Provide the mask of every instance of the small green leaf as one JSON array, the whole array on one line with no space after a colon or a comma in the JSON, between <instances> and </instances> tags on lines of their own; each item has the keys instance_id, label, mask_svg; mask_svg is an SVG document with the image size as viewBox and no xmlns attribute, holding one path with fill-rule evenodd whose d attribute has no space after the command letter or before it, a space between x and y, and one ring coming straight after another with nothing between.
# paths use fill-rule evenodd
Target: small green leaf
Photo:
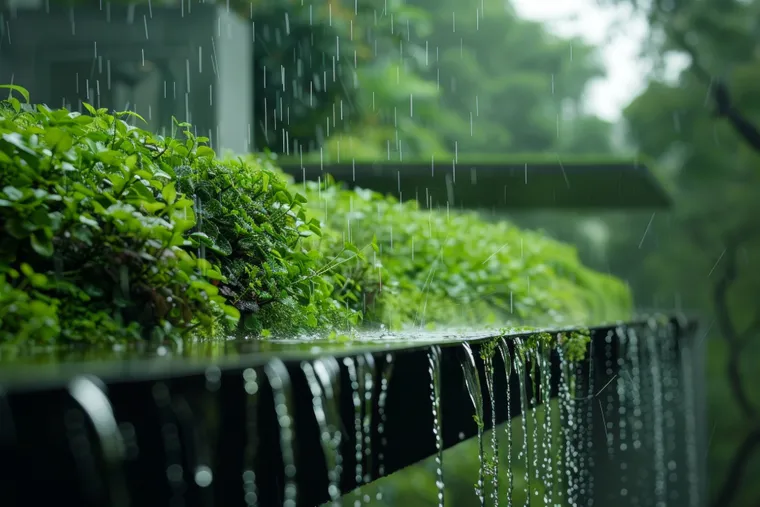
<instances>
[{"instance_id":1,"label":"small green leaf","mask_svg":"<svg viewBox=\"0 0 760 507\"><path fill-rule=\"evenodd\" d=\"M176 200L177 194L174 182L171 182L164 186L161 192L163 199L169 204L173 204Z\"/></svg>"},{"instance_id":2,"label":"small green leaf","mask_svg":"<svg viewBox=\"0 0 760 507\"><path fill-rule=\"evenodd\" d=\"M215 151L211 148L207 146L199 146L196 151L196 155L199 157L206 158L213 158L216 156Z\"/></svg>"},{"instance_id":3,"label":"small green leaf","mask_svg":"<svg viewBox=\"0 0 760 507\"><path fill-rule=\"evenodd\" d=\"M82 104L89 113L93 116L97 116L99 114L98 113L94 107L87 103L82 103Z\"/></svg>"},{"instance_id":4,"label":"small green leaf","mask_svg":"<svg viewBox=\"0 0 760 507\"><path fill-rule=\"evenodd\" d=\"M42 231L35 231L30 237L31 246L35 252L44 257L52 257L54 250L52 240Z\"/></svg>"},{"instance_id":5,"label":"small green leaf","mask_svg":"<svg viewBox=\"0 0 760 507\"><path fill-rule=\"evenodd\" d=\"M7 89L12 92L14 91L21 95L24 99L27 104L30 102L30 96L28 91L24 88L20 86L16 85L8 84L0 85L0 89Z\"/></svg>"},{"instance_id":6,"label":"small green leaf","mask_svg":"<svg viewBox=\"0 0 760 507\"><path fill-rule=\"evenodd\" d=\"M3 187L3 191L10 201L18 201L22 199L23 195L22 191L14 187L10 186Z\"/></svg>"},{"instance_id":7,"label":"small green leaf","mask_svg":"<svg viewBox=\"0 0 760 507\"><path fill-rule=\"evenodd\" d=\"M227 318L235 322L239 321L240 317L241 316L239 311L234 307L230 305L225 305L224 307L223 305L223 310Z\"/></svg>"}]
</instances>

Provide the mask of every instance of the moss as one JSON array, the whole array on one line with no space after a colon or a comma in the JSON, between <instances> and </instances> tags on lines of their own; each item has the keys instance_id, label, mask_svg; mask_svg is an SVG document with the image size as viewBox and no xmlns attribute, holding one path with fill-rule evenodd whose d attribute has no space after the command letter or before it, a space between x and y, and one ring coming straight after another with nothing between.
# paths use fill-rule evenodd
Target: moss
<instances>
[{"instance_id":1,"label":"moss","mask_svg":"<svg viewBox=\"0 0 760 507\"><path fill-rule=\"evenodd\" d=\"M567 360L573 362L579 362L584 360L588 350L588 346L591 340L591 335L589 329L582 329L564 333L560 333L559 344L563 349Z\"/></svg>"}]
</instances>

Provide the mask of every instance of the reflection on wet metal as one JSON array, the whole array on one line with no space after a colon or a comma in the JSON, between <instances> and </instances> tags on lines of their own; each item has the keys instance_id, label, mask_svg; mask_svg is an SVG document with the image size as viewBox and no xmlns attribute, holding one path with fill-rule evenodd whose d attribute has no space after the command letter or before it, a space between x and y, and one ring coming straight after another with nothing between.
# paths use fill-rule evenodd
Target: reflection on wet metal
<instances>
[{"instance_id":1,"label":"reflection on wet metal","mask_svg":"<svg viewBox=\"0 0 760 507\"><path fill-rule=\"evenodd\" d=\"M166 477L170 490L170 504L175 505L183 505L185 489L184 472L182 461L182 448L179 430L171 405L172 401L168 386L161 382L155 384L152 389L152 396L158 410L161 427L161 433L166 459Z\"/></svg>"},{"instance_id":2,"label":"reflection on wet metal","mask_svg":"<svg viewBox=\"0 0 760 507\"><path fill-rule=\"evenodd\" d=\"M15 439L15 427L11 410L6 397L5 391L0 387L0 446L8 446L12 445Z\"/></svg>"},{"instance_id":3,"label":"reflection on wet metal","mask_svg":"<svg viewBox=\"0 0 760 507\"><path fill-rule=\"evenodd\" d=\"M89 418L98 436L100 447L109 474L108 487L110 505L117 507L129 505L128 491L122 466L125 456L125 448L121 433L115 418L113 409L105 392L105 387L98 379L81 376L73 379L68 386L69 393L79 404L84 412Z\"/></svg>"}]
</instances>

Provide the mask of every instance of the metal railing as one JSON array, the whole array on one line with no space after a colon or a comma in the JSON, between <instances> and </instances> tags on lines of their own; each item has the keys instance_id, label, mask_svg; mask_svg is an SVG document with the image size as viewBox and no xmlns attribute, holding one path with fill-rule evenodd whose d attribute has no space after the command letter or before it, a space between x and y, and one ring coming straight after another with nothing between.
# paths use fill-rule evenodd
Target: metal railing
<instances>
[{"instance_id":1,"label":"metal railing","mask_svg":"<svg viewBox=\"0 0 760 507\"><path fill-rule=\"evenodd\" d=\"M214 359L159 357L43 366L0 370L0 489L4 506L68 503L80 505L288 506L321 504L415 463L530 410L548 397L557 398L562 437L551 451L554 480L563 483L557 503L572 505L702 505L704 501L704 411L696 395L701 392L700 351L692 321L655 318L626 324L593 328L586 358L574 364L564 360L561 347L544 356L546 364L524 347L539 335L533 333L504 337L486 334L449 337L422 335L411 341L370 341L330 351L264 351L251 343Z\"/></svg>"}]
</instances>

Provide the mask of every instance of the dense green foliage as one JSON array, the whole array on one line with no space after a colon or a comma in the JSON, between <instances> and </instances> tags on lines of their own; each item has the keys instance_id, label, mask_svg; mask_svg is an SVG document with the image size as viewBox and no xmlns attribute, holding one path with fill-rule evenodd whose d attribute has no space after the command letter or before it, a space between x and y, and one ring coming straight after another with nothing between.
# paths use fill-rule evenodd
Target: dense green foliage
<instances>
[{"instance_id":1,"label":"dense green foliage","mask_svg":"<svg viewBox=\"0 0 760 507\"><path fill-rule=\"evenodd\" d=\"M254 332L287 324L287 332L320 327L352 317L329 298L332 289L319 274L317 256L300 248L301 237L320 233L319 223L305 220L302 195L293 194L271 168L238 162L218 162L213 152L182 123L183 138L161 138L127 124L121 117L88 107L89 116L20 103L11 97L0 108L0 183L2 302L2 341L109 340L132 339L142 336L216 336L230 331L243 311L245 328Z\"/></svg>"},{"instance_id":2,"label":"dense green foliage","mask_svg":"<svg viewBox=\"0 0 760 507\"><path fill-rule=\"evenodd\" d=\"M552 324L623 318L631 308L627 290L619 281L583 268L572 248L504 223L490 223L471 213L426 210L368 191L310 184L301 190L285 179L268 159L257 157L220 161L187 124L177 124L174 137L157 137L124 121L128 113L110 113L87 106L86 115L25 104L13 97L1 103L0 208L2 215L2 341L34 342L118 340L142 337L221 336L237 331L250 334L290 333L354 325L362 315L369 322L394 328L427 324L453 325L521 323Z\"/></svg>"},{"instance_id":3,"label":"dense green foliage","mask_svg":"<svg viewBox=\"0 0 760 507\"><path fill-rule=\"evenodd\" d=\"M364 311L366 321L386 324L395 328L411 324L422 327L426 324L461 325L498 325L508 322L537 325L574 324L616 320L628 317L632 304L627 288L617 279L588 270L580 263L574 248L533 232L521 230L506 221L489 222L472 212L421 209L415 201L404 202L367 190L346 191L336 185L311 183L306 190L310 210L332 231L320 239L320 247L326 256L346 240L359 246L374 245L377 251L364 255L364 259L340 264L335 270L337 276L362 296L350 300L354 308Z\"/></svg>"},{"instance_id":4,"label":"dense green foliage","mask_svg":"<svg viewBox=\"0 0 760 507\"><path fill-rule=\"evenodd\" d=\"M510 4L495 0L465 2L454 0L408 0L404 2L388 2L393 8L423 12L424 16L417 15L409 26L397 22L404 40L386 52L378 51L371 65L359 65L356 70L359 87L353 93L353 103L363 114L337 135L329 137L322 149L324 160L406 160L417 157L427 160L434 154L489 154L524 153L605 154L611 150L610 124L584 112L582 104L587 82L603 74L595 49L579 38L562 38L551 34L538 23L519 18ZM377 11L378 20L387 20L394 12Z\"/></svg>"}]
</instances>

